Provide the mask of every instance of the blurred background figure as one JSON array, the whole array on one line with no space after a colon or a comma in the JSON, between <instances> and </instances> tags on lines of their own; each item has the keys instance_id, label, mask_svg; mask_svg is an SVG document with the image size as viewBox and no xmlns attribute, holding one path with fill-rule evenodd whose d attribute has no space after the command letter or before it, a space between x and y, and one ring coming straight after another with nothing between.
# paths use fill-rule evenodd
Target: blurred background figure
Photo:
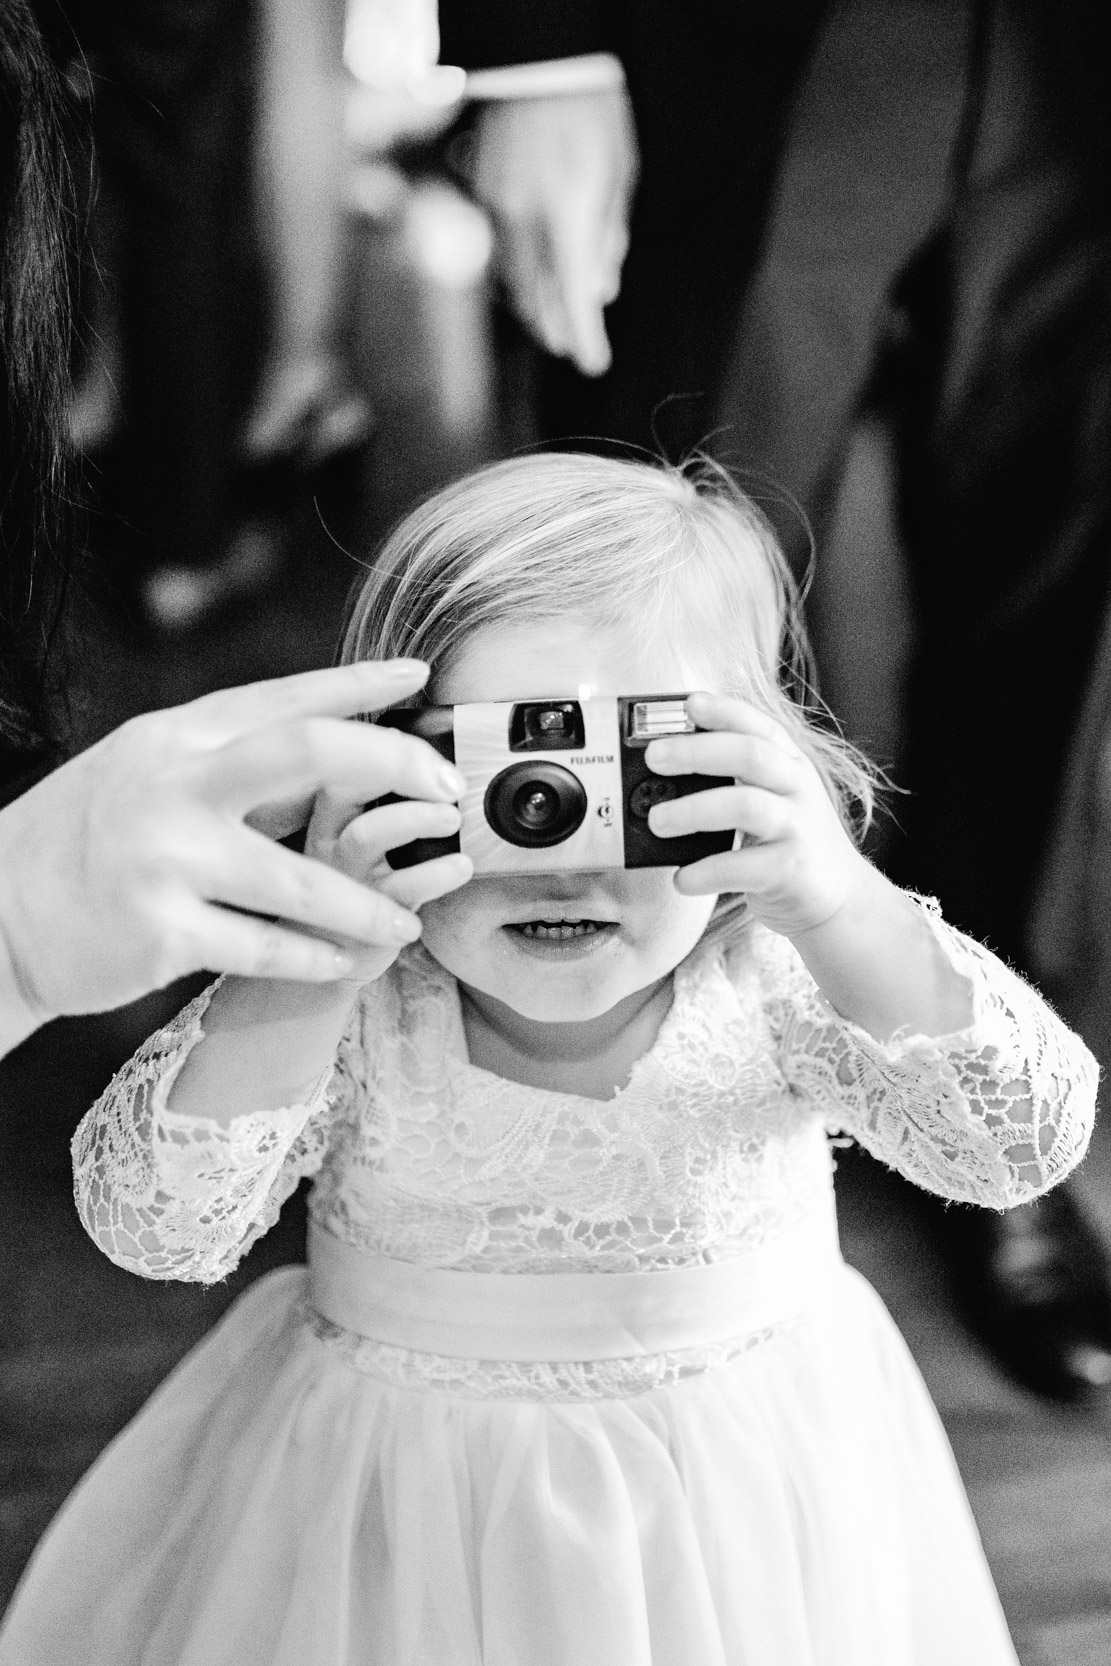
<instances>
[{"instance_id":1,"label":"blurred background figure","mask_svg":"<svg viewBox=\"0 0 1111 1666\"><path fill-rule=\"evenodd\" d=\"M237 542L244 579L261 588L281 556L282 518L297 491L311 491L329 464L363 445L372 423L370 405L352 379L342 313L345 260L344 207L348 153L344 121L347 78L344 70L345 0L262 0L259 19L258 106L255 123L256 202L266 283L268 326L253 397L244 419L241 443Z\"/></svg>"},{"instance_id":2,"label":"blurred background figure","mask_svg":"<svg viewBox=\"0 0 1111 1666\"><path fill-rule=\"evenodd\" d=\"M54 46L90 103L95 143L89 205L92 255L84 280L86 350L70 419L74 444L92 458L95 499L114 519L116 589L154 633L190 630L239 598L259 595L281 577L294 512L320 489L331 465L365 451L373 407L355 378L348 209L355 156L383 156L404 139L419 144L447 123L463 76L437 73L435 9L381 0L242 0L226 7L197 0L160 0L155 7L86 2L73 16L51 12ZM395 189L363 191L390 239L399 242L407 180L387 165Z\"/></svg>"},{"instance_id":3,"label":"blurred background figure","mask_svg":"<svg viewBox=\"0 0 1111 1666\"><path fill-rule=\"evenodd\" d=\"M363 437L370 414L351 382L338 339L343 250L345 160L343 47L346 12L345 0L264 0L260 24L259 106L256 123L257 189L270 292L268 343L244 434L244 448L251 459L321 453Z\"/></svg>"},{"instance_id":4,"label":"blurred background figure","mask_svg":"<svg viewBox=\"0 0 1111 1666\"><path fill-rule=\"evenodd\" d=\"M830 699L841 699L858 738L884 742L910 795L901 804L882 860L901 881L938 895L953 915L1034 978L1051 978L1054 995L1098 1043L1080 955L1068 971L1043 953L1049 916L1035 929L1032 913L1059 809L1068 758L1107 606L1111 517L1111 269L1105 177L1111 154L1111 132L1095 43L1100 17L1091 4L1049 9L1035 0L1001 0L972 9L967 95L937 222L899 272L851 440L826 477L839 500L828 544L820 535L815 614ZM1074 1185L1031 1212L955 1214L946 1224L955 1284L977 1330L1021 1381L1064 1397L1104 1388L1111 1379L1111 1312L1104 1249L1078 1204L1083 1188ZM900 645L879 680L856 609L869 579L854 578L861 525L875 529L877 507L889 515L872 620ZM797 401L788 421L759 437L789 451L813 445L813 415Z\"/></svg>"},{"instance_id":5,"label":"blurred background figure","mask_svg":"<svg viewBox=\"0 0 1111 1666\"><path fill-rule=\"evenodd\" d=\"M52 32L57 43L89 66L97 172L105 181L104 213L91 212L101 234L93 243L107 276L106 295L92 310L92 352L85 383L90 410L77 425L78 435L100 450L111 440L106 500L116 512L115 538L121 579L154 621L175 622L190 610L190 576L213 572L226 556L236 441L246 379L256 341L248 280L253 256L244 228L249 221L252 88L252 16L248 0L111 0L88 0L71 18L58 7ZM108 389L116 391L120 421L110 421Z\"/></svg>"}]
</instances>

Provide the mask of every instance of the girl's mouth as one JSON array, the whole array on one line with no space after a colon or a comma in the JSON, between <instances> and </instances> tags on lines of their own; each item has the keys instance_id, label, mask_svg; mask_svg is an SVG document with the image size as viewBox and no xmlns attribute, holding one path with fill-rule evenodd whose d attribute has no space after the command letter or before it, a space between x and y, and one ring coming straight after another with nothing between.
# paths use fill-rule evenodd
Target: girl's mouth
<instances>
[{"instance_id":1,"label":"girl's mouth","mask_svg":"<svg viewBox=\"0 0 1111 1666\"><path fill-rule=\"evenodd\" d=\"M585 918L577 919L539 919L510 923L503 928L527 954L547 959L568 959L579 958L594 952L615 937L619 931L618 922Z\"/></svg>"},{"instance_id":2,"label":"girl's mouth","mask_svg":"<svg viewBox=\"0 0 1111 1666\"><path fill-rule=\"evenodd\" d=\"M603 928L605 922L587 919L550 921L540 920L523 922L511 928L529 937L548 940L583 936Z\"/></svg>"}]
</instances>

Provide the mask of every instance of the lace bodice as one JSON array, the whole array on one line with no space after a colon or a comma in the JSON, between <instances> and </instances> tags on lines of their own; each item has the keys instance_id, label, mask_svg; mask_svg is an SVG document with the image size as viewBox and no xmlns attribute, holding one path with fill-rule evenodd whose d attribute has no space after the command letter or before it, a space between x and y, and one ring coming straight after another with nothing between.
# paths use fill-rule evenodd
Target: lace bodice
<instances>
[{"instance_id":1,"label":"lace bodice","mask_svg":"<svg viewBox=\"0 0 1111 1666\"><path fill-rule=\"evenodd\" d=\"M944 1196L998 1207L1027 1200L1060 1179L1084 1153L1093 1113L1097 1067L1089 1054L1034 991L989 953L935 920L935 931L973 991L974 1020L969 1030L946 1038L901 1037L883 1046L833 1012L787 940L753 926L728 949L703 947L676 971L673 1008L624 1090L606 1102L518 1085L469 1064L455 981L418 945L360 993L333 1069L304 1105L234 1119L227 1128L169 1107L170 1088L190 1049L202 1042L208 991L144 1044L85 1117L74 1138L75 1191L85 1228L113 1260L149 1277L213 1281L227 1274L305 1175L316 1175L310 1208L318 1222L350 1243L398 1259L441 1268L530 1271L654 1269L728 1257L757 1246L829 1203L828 1133L845 1132L916 1182Z\"/></svg>"}]
</instances>

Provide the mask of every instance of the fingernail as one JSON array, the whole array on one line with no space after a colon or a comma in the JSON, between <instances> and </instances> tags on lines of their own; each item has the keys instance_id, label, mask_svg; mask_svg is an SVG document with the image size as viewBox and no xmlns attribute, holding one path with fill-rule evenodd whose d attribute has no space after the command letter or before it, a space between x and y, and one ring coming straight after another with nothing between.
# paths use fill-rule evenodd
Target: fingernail
<instances>
[{"instance_id":1,"label":"fingernail","mask_svg":"<svg viewBox=\"0 0 1111 1666\"><path fill-rule=\"evenodd\" d=\"M392 921L392 929L398 942L409 943L416 941L421 935L421 923L419 917L409 914L400 914Z\"/></svg>"},{"instance_id":2,"label":"fingernail","mask_svg":"<svg viewBox=\"0 0 1111 1666\"><path fill-rule=\"evenodd\" d=\"M355 970L355 963L350 954L336 950L333 957L334 971L335 978L343 978L352 975Z\"/></svg>"},{"instance_id":3,"label":"fingernail","mask_svg":"<svg viewBox=\"0 0 1111 1666\"><path fill-rule=\"evenodd\" d=\"M672 760L674 754L674 750L670 742L658 739L652 742L650 768L659 763L666 763Z\"/></svg>"},{"instance_id":4,"label":"fingernail","mask_svg":"<svg viewBox=\"0 0 1111 1666\"><path fill-rule=\"evenodd\" d=\"M441 789L449 793L454 799L462 795L466 788L466 779L459 771L450 765L444 765L437 773L437 782Z\"/></svg>"},{"instance_id":5,"label":"fingernail","mask_svg":"<svg viewBox=\"0 0 1111 1666\"><path fill-rule=\"evenodd\" d=\"M419 675L428 675L429 668L426 663L417 659L407 658L401 658L384 663L382 669L388 676L401 680L410 680Z\"/></svg>"}]
</instances>

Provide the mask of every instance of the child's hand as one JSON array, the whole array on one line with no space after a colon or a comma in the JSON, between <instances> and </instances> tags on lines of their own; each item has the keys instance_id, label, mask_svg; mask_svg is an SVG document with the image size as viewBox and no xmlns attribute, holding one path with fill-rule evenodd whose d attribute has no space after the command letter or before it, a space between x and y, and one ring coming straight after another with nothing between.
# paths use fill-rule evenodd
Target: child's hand
<instances>
[{"instance_id":1,"label":"child's hand","mask_svg":"<svg viewBox=\"0 0 1111 1666\"><path fill-rule=\"evenodd\" d=\"M458 832L461 819L456 803L409 797L368 810L360 803L343 802L324 792L316 797L306 836L305 854L325 863L415 913L422 905L459 887L471 877L474 863L462 854L444 856L401 870L390 869L385 853L418 838L442 838ZM397 777L400 790L419 794L427 777L441 784L445 775L453 779L452 790L462 794L465 779L422 739L384 727L377 731L385 747L399 750ZM394 944L366 945L352 942L346 946L356 966L351 981L366 982L383 975L404 945L400 939Z\"/></svg>"},{"instance_id":2,"label":"child's hand","mask_svg":"<svg viewBox=\"0 0 1111 1666\"><path fill-rule=\"evenodd\" d=\"M663 775L698 773L734 776L736 784L670 800L654 806L649 815L650 831L661 837L735 827L742 836L741 847L679 869L675 887L687 895L743 891L754 916L771 929L790 938L827 923L866 884L874 872L848 835L815 767L779 724L758 709L736 698L696 693L687 700L689 714L704 732L650 742L645 756L650 768Z\"/></svg>"}]
</instances>

